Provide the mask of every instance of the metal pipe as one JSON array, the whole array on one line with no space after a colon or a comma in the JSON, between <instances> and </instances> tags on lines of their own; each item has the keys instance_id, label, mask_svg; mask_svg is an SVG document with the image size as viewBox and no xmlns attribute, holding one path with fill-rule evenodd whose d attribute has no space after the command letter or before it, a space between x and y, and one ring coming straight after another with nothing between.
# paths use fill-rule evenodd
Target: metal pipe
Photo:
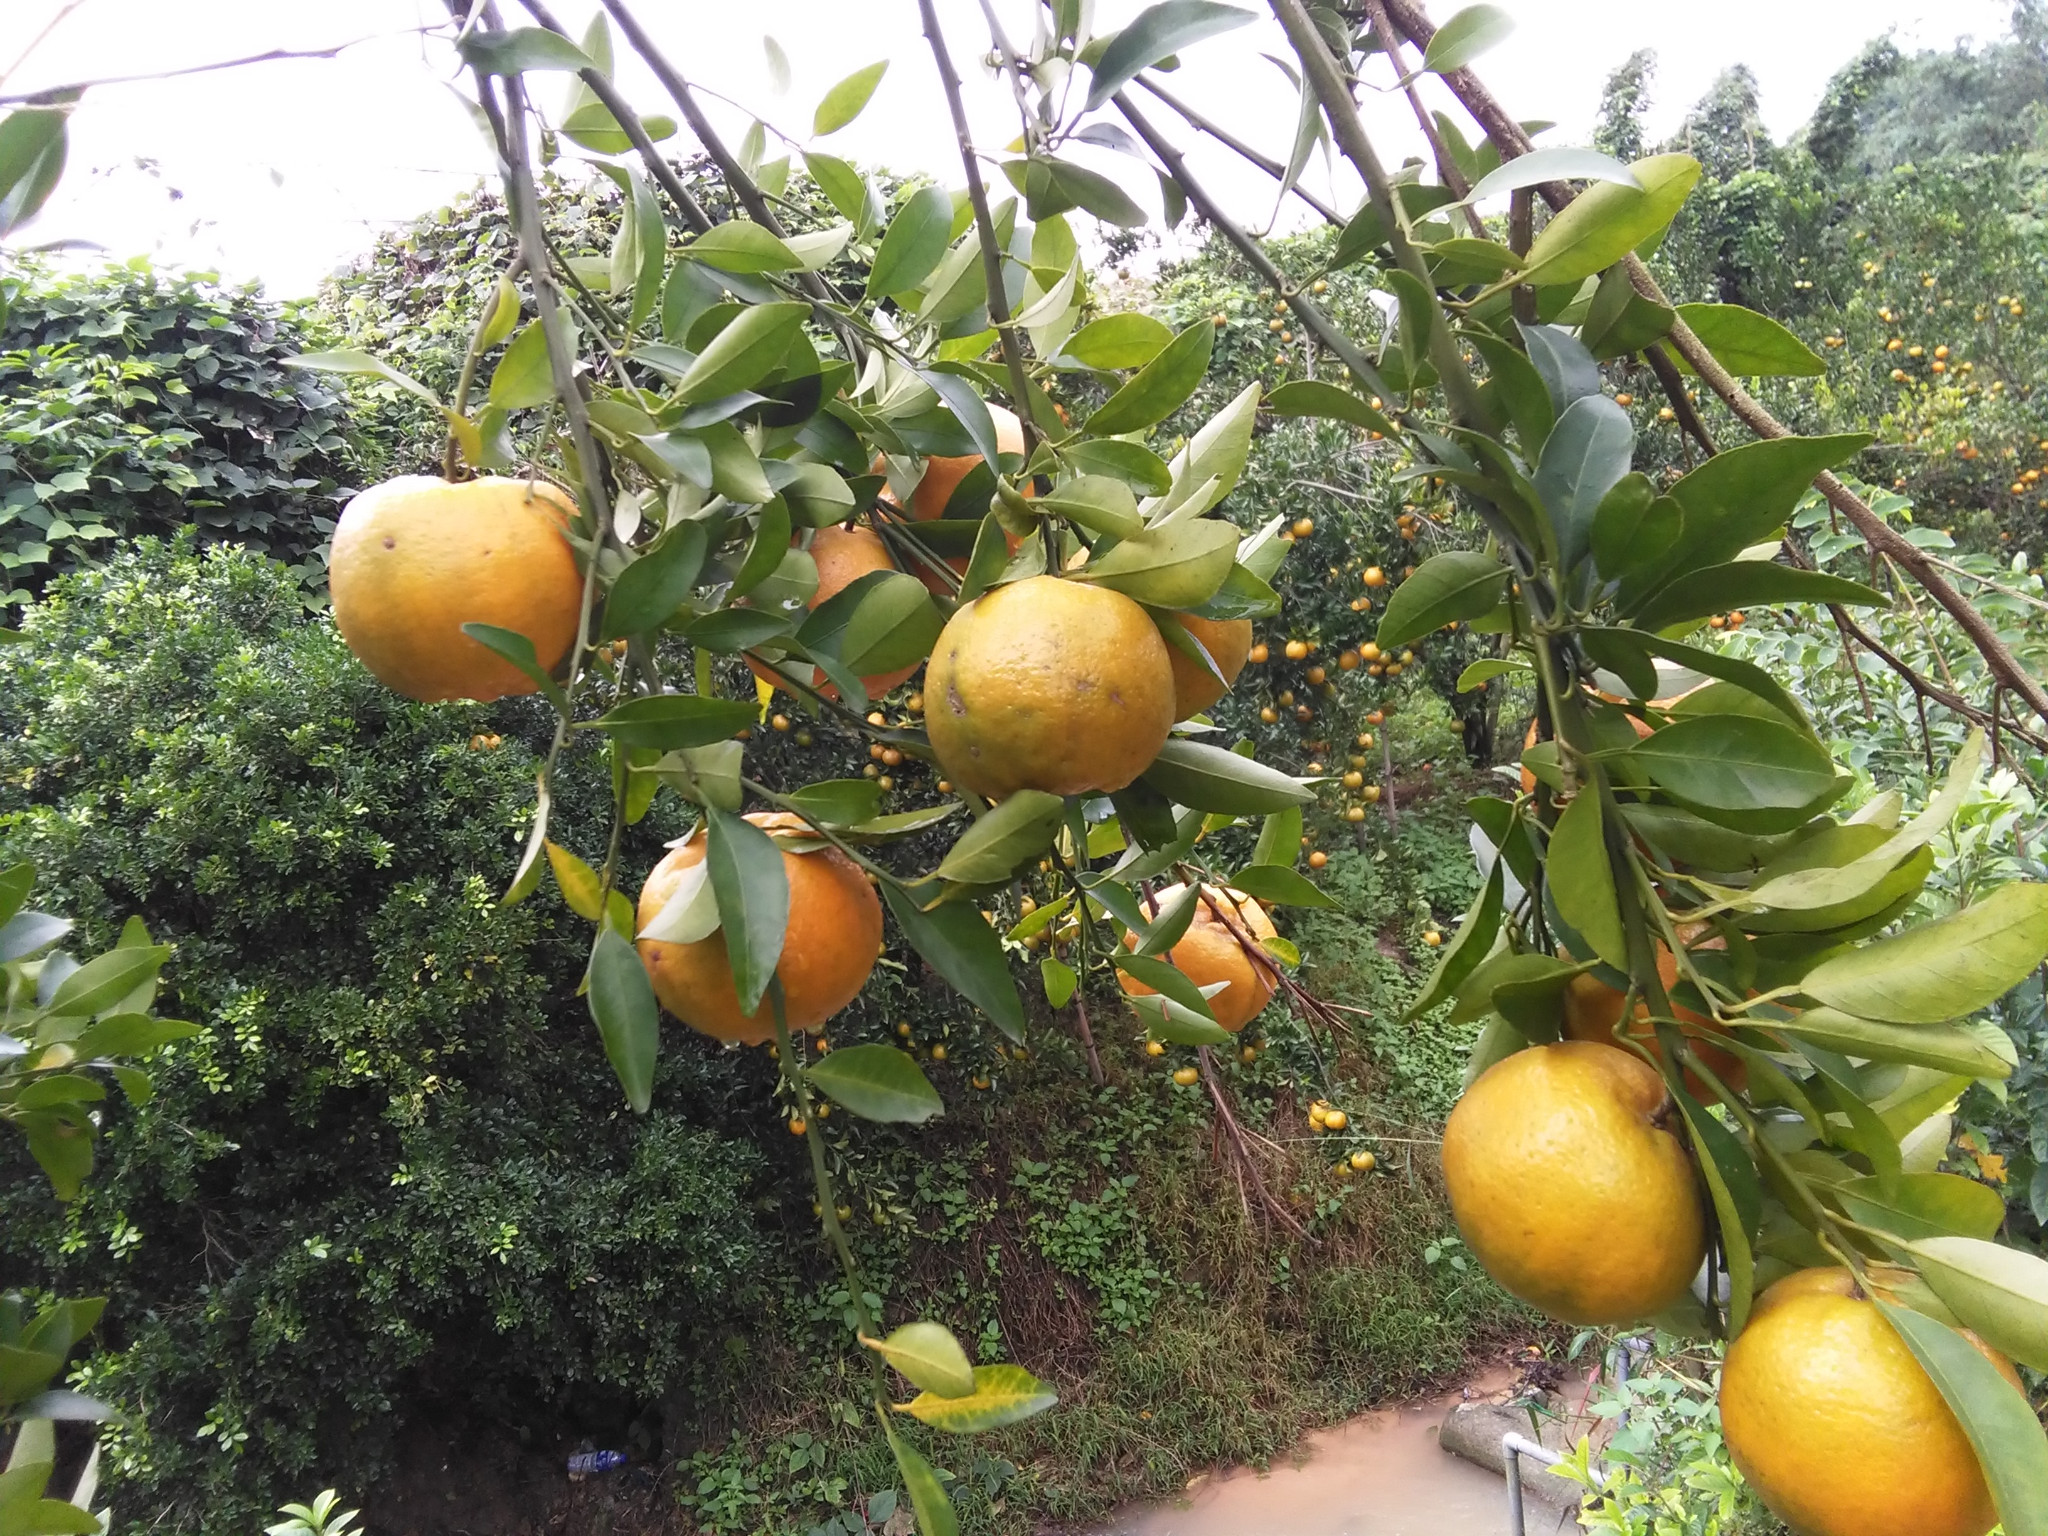
<instances>
[{"instance_id":1,"label":"metal pipe","mask_svg":"<svg viewBox=\"0 0 2048 1536\"><path fill-rule=\"evenodd\" d=\"M1556 1466L1563 1458L1560 1454L1512 1430L1503 1436L1502 1448L1507 1480L1510 1536L1526 1536L1523 1488L1521 1478L1520 1457L1526 1455L1546 1467Z\"/></svg>"}]
</instances>

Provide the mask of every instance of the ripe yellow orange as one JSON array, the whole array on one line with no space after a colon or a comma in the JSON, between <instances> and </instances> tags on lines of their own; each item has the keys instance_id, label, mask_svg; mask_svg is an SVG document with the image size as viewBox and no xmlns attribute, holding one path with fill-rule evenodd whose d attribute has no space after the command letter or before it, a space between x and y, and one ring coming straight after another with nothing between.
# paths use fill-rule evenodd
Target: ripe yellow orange
<instances>
[{"instance_id":1,"label":"ripe yellow orange","mask_svg":"<svg viewBox=\"0 0 2048 1536\"><path fill-rule=\"evenodd\" d=\"M1225 694L1240 674L1251 650L1252 627L1249 620L1211 620L1188 614L1177 614L1180 624L1206 649L1227 683L1222 683L1174 645L1168 647L1175 697L1175 720L1184 720L1209 708Z\"/></svg>"},{"instance_id":2,"label":"ripe yellow orange","mask_svg":"<svg viewBox=\"0 0 2048 1536\"><path fill-rule=\"evenodd\" d=\"M896 569L883 540L874 530L863 525L850 528L830 526L815 532L809 551L819 574L817 587L807 606L813 611L859 579L874 572ZM861 680L870 696L879 699L916 672L919 662ZM828 681L822 669L813 668L812 686L822 695L836 700L839 690ZM775 686L778 680L769 668L748 656L747 665L763 681Z\"/></svg>"},{"instance_id":3,"label":"ripe yellow orange","mask_svg":"<svg viewBox=\"0 0 2048 1536\"><path fill-rule=\"evenodd\" d=\"M1788 1524L1813 1536L1983 1536L1998 1518L1980 1464L1965 1434L1934 1383L1845 1267L1799 1270L1764 1291L1726 1357L1719 1396L1724 1433L1733 1461L1766 1504ZM2017 1389L2021 1384L2009 1360L1967 1335Z\"/></svg>"},{"instance_id":4,"label":"ripe yellow orange","mask_svg":"<svg viewBox=\"0 0 2048 1536\"><path fill-rule=\"evenodd\" d=\"M1223 981L1228 985L1207 1000L1218 1025L1235 1034L1264 1009L1274 992L1271 968L1256 963L1245 951L1245 944L1257 950L1265 939L1276 937L1276 930L1261 904L1239 892L1205 884L1188 930L1165 957L1199 988ZM1163 889L1147 905L1148 915L1154 915L1186 888L1177 884ZM1151 996L1155 990L1119 971L1118 982L1129 996ZM1136 948L1136 935L1126 932L1125 947Z\"/></svg>"},{"instance_id":5,"label":"ripe yellow orange","mask_svg":"<svg viewBox=\"0 0 2048 1536\"><path fill-rule=\"evenodd\" d=\"M789 887L788 927L777 974L784 990L786 1022L792 1031L815 1029L854 999L872 970L881 945L882 923L879 899L857 866L835 849L781 855ZM720 1040L757 1044L773 1039L773 1012L766 998L751 1015L742 1014L728 959L723 929L688 944L641 939L637 947L660 1003L687 1025ZM707 840L701 828L654 867L639 895L636 926L644 930L661 911L686 871L704 861ZM788 813L756 813L744 818L765 831L808 835L808 824Z\"/></svg>"},{"instance_id":6,"label":"ripe yellow orange","mask_svg":"<svg viewBox=\"0 0 2048 1536\"><path fill-rule=\"evenodd\" d=\"M1173 1081L1182 1087L1193 1086L1199 1079L1199 1071L1193 1067L1182 1067L1175 1070L1173 1074Z\"/></svg>"},{"instance_id":7,"label":"ripe yellow orange","mask_svg":"<svg viewBox=\"0 0 2048 1536\"><path fill-rule=\"evenodd\" d=\"M583 581L562 530L577 511L567 494L547 482L490 477L455 484L432 476L403 476L372 487L353 497L336 526L329 569L330 592L337 624L348 646L379 680L404 695L429 702L465 698L483 701L536 692L533 680L460 630L464 623L483 623L517 632L532 640L539 666L550 672L570 649L579 622Z\"/></svg>"},{"instance_id":8,"label":"ripe yellow orange","mask_svg":"<svg viewBox=\"0 0 2048 1536\"><path fill-rule=\"evenodd\" d=\"M1680 1298L1699 1269L1706 1250L1706 1218L1692 1168L1674 1127L1680 1122L1660 1076L1640 1059L1611 1045L1571 1041L1519 1050L1480 1074L1453 1111L1443 1135L1442 1162L1454 1215L1468 1245L1502 1287L1557 1319L1587 1325L1620 1324L1664 1310Z\"/></svg>"},{"instance_id":9,"label":"ripe yellow orange","mask_svg":"<svg viewBox=\"0 0 2048 1536\"><path fill-rule=\"evenodd\" d=\"M1564 993L1563 1033L1567 1039L1613 1044L1622 1012L1623 994L1589 973L1572 977ZM1713 1037L1731 1038L1730 1032L1707 1016L1674 1004L1673 1015L1702 1061L1725 1084L1738 1091L1747 1086L1747 1065L1740 1057L1715 1043ZM1670 950L1658 945L1658 974L1667 993L1678 984L1677 962ZM1639 1001L1627 1035L1645 1042L1655 1036L1646 1005ZM1706 1103L1716 1102L1716 1095L1690 1068L1685 1073L1686 1086ZM1698 948L1725 948L1725 940L1716 935ZM1687 943L1699 933L1680 931Z\"/></svg>"},{"instance_id":10,"label":"ripe yellow orange","mask_svg":"<svg viewBox=\"0 0 2048 1536\"><path fill-rule=\"evenodd\" d=\"M1171 731L1176 705L1169 648L1145 610L1123 594L1077 581L1041 576L996 588L958 610L943 629L930 661L925 687L930 743L949 779L994 800L1026 787L1063 795L1123 789L1151 763Z\"/></svg>"},{"instance_id":11,"label":"ripe yellow orange","mask_svg":"<svg viewBox=\"0 0 2048 1536\"><path fill-rule=\"evenodd\" d=\"M978 454L954 456L935 456L927 459L924 473L912 493L909 514L913 520L924 521L942 516L951 497L962 481L982 460ZM995 426L998 452L1005 455L1023 455L1025 447L1021 424L1015 413L991 402L988 407Z\"/></svg>"}]
</instances>

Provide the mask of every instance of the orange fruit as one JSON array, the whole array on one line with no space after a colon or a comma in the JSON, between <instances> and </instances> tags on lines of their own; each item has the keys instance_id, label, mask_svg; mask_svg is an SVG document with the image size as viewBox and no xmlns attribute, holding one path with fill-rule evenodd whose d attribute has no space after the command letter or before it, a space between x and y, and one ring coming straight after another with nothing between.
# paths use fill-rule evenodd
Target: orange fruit
<instances>
[{"instance_id":1,"label":"orange fruit","mask_svg":"<svg viewBox=\"0 0 2048 1536\"><path fill-rule=\"evenodd\" d=\"M1815 1268L1788 1275L1759 1296L1745 1329L1727 1351L1719 1394L1723 1431L1733 1461L1764 1502L1788 1524L1810 1536L1982 1536L1998 1519L1977 1455L1938 1389L1847 1268ZM2017 1389L2021 1384L2009 1360L1965 1333Z\"/></svg>"},{"instance_id":2,"label":"orange fruit","mask_svg":"<svg viewBox=\"0 0 2048 1536\"><path fill-rule=\"evenodd\" d=\"M1277 932L1260 903L1239 892L1205 884L1189 928L1165 958L1199 987L1225 982L1225 988L1208 999L1217 1024L1235 1034L1262 1011L1273 995L1272 970L1255 963L1244 951L1240 935L1255 948ZM1150 996L1155 990L1118 971L1119 984L1128 996ZM1152 916L1186 887L1177 885L1164 888L1146 906ZM1127 931L1124 941L1126 948L1136 949L1137 937Z\"/></svg>"},{"instance_id":3,"label":"orange fruit","mask_svg":"<svg viewBox=\"0 0 2048 1536\"><path fill-rule=\"evenodd\" d=\"M464 698L482 701L536 692L535 682L460 630L464 623L481 623L519 632L532 641L540 668L552 672L576 638L584 582L562 530L577 511L569 495L547 482L496 477L454 483L430 476L403 476L372 487L352 498L337 525L328 568L334 616L346 644L380 681L403 695L430 702Z\"/></svg>"},{"instance_id":4,"label":"orange fruit","mask_svg":"<svg viewBox=\"0 0 2048 1536\"><path fill-rule=\"evenodd\" d=\"M1205 648L1228 684L1221 684L1192 658L1173 645L1167 646L1175 697L1175 720L1184 720L1209 708L1226 693L1240 674L1249 655L1253 630L1249 620L1211 620L1184 613L1175 615L1184 628Z\"/></svg>"},{"instance_id":5,"label":"orange fruit","mask_svg":"<svg viewBox=\"0 0 2048 1536\"><path fill-rule=\"evenodd\" d=\"M1516 1051L1481 1074L1456 1105L1443 1132L1442 1163L1454 1216L1466 1242L1495 1280L1514 1295L1562 1321L1588 1325L1621 1324L1663 1311L1684 1296L1706 1253L1706 1218L1692 1165L1675 1129L1680 1122L1660 1076L1642 1060L1609 1044L1568 1041Z\"/></svg>"},{"instance_id":6,"label":"orange fruit","mask_svg":"<svg viewBox=\"0 0 2048 1536\"><path fill-rule=\"evenodd\" d=\"M1153 762L1174 721L1174 682L1168 646L1144 608L1120 593L1074 580L1040 576L996 588L957 610L934 647L925 686L929 740L948 779L994 800L1026 787L1063 795L1122 789Z\"/></svg>"},{"instance_id":7,"label":"orange fruit","mask_svg":"<svg viewBox=\"0 0 2048 1536\"><path fill-rule=\"evenodd\" d=\"M941 517L951 497L962 481L983 460L976 454L936 456L927 459L924 474L911 494L909 514L913 520L929 520ZM998 453L1006 455L1024 455L1025 447L1021 423L1014 413L992 402L987 407L995 425Z\"/></svg>"},{"instance_id":8,"label":"orange fruit","mask_svg":"<svg viewBox=\"0 0 2048 1536\"><path fill-rule=\"evenodd\" d=\"M786 1023L793 1032L815 1028L856 998L876 961L882 941L880 900L858 867L835 849L781 855L789 887L788 926L777 974L784 990ZM688 1026L720 1040L756 1045L774 1038L773 1011L766 997L751 1015L742 1013L729 965L723 929L688 944L641 939L637 946L660 1003ZM707 839L701 828L654 867L643 886L638 901L636 928L645 929L659 915L685 872L704 861ZM808 835L809 826L793 814L755 812L744 818L764 831Z\"/></svg>"},{"instance_id":9,"label":"orange fruit","mask_svg":"<svg viewBox=\"0 0 2048 1536\"><path fill-rule=\"evenodd\" d=\"M863 525L850 528L830 526L816 531L809 549L818 572L818 585L807 606L812 611L870 572L896 570L884 541L874 530ZM881 698L915 673L921 663L862 678L863 686L872 698ZM822 670L814 668L813 687L826 698L836 699L839 695ZM746 665L763 681L775 686L778 680L769 668L748 656Z\"/></svg>"},{"instance_id":10,"label":"orange fruit","mask_svg":"<svg viewBox=\"0 0 2048 1536\"><path fill-rule=\"evenodd\" d=\"M1572 977L1564 993L1563 1033L1567 1039L1613 1044L1621 1016L1624 994L1589 973ZM1747 1086L1747 1066L1740 1057L1713 1043L1711 1037L1731 1038L1730 1031L1707 1016L1675 1004L1672 1012L1705 1065L1725 1084L1738 1092ZM1670 949L1658 945L1658 973L1667 993L1678 984L1678 965ZM1646 1004L1638 1002L1628 1034L1631 1039L1648 1041L1655 1036ZM1689 1090L1708 1104L1717 1101L1711 1089L1690 1069L1683 1076ZM1697 948L1725 949L1725 940L1717 935ZM1680 937L1688 941L1698 933L1681 930Z\"/></svg>"}]
</instances>

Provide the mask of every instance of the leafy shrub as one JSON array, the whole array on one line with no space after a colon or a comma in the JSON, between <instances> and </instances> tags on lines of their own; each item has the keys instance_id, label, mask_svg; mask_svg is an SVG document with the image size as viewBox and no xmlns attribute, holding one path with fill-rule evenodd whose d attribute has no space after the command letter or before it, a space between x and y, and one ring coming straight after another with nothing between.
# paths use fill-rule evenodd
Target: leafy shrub
<instances>
[{"instance_id":1,"label":"leafy shrub","mask_svg":"<svg viewBox=\"0 0 2048 1536\"><path fill-rule=\"evenodd\" d=\"M45 1284L108 1293L113 1348L85 1367L90 1388L141 1411L111 1438L118 1507L138 1518L167 1507L173 1523L216 1530L339 1461L362 1488L427 1403L519 1418L565 1394L619 1392L643 1401L702 1380L718 1340L757 1295L768 1249L747 1203L760 1158L714 1127L736 1080L734 1057L671 1049L655 1113L629 1121L576 992L584 948L552 899L501 912L544 721L518 701L493 711L412 705L376 685L324 621L306 622L295 583L279 566L227 549L195 557L190 534L63 580L26 618L28 641L0 652L0 848L43 869L50 898L98 945L131 910L174 949L163 1007L206 1028L162 1057L152 1104L110 1111L104 1172L68 1211L29 1181L10 1179L0 1212L0 1256ZM643 863L681 829L654 817L636 833ZM506 745L472 752L467 740L487 723ZM558 836L597 838L569 816Z\"/></svg>"},{"instance_id":2,"label":"leafy shrub","mask_svg":"<svg viewBox=\"0 0 2048 1536\"><path fill-rule=\"evenodd\" d=\"M194 526L203 542L237 541L282 560L310 587L325 587L323 549L353 476L342 400L318 378L281 366L304 346L298 325L250 288L227 288L208 276L166 274L141 260L69 277L29 264L0 280L0 571L0 605L25 601L52 575L106 556L142 536Z\"/></svg>"}]
</instances>

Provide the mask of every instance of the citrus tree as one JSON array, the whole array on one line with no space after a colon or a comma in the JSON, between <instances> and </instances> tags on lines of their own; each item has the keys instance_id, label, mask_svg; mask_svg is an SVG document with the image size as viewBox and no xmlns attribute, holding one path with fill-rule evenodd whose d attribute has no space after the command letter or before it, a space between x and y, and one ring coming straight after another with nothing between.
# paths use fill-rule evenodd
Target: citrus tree
<instances>
[{"instance_id":1,"label":"citrus tree","mask_svg":"<svg viewBox=\"0 0 2048 1536\"><path fill-rule=\"evenodd\" d=\"M1411 0L1367 0L1362 11L1274 0L1303 101L1292 145L1248 154L1290 188L1319 140L1333 144L1367 189L1327 252L1328 270L1377 265L1393 303L1385 328L1355 336L1319 302L1324 274L1284 273L1198 182L1136 94L1171 57L1252 19L1214 0L1165 0L1100 36L1079 0L1051 0L1019 45L983 10L1021 135L986 174L933 0L919 9L959 142L964 186L881 194L824 144L885 86L880 62L842 80L773 160L765 124L729 150L623 0L576 39L536 0L515 27L488 1L450 9L481 123L501 161L516 252L446 399L361 352L299 359L415 391L448 425L446 470L364 492L337 529L330 579L341 633L379 678L423 700L541 693L557 716L513 904L551 875L593 932L585 990L599 1039L633 1108L648 1107L663 1008L710 1037L771 1047L814 1170L823 1233L846 1271L849 1323L873 1357L872 1406L927 1536L956 1528L941 1478L897 1430L902 1416L967 1433L1043 1411L1053 1394L1018 1365L976 1365L940 1324L883 1320L847 1239L818 1122L830 1103L870 1119L917 1123L943 1108L912 1056L886 1043L822 1051L804 1041L864 987L887 923L1020 1050L1028 1013L1009 950L1050 939L1029 987L1088 1038L1088 980L1113 972L1160 1048L1224 1045L1277 992L1314 1014L1263 907L1321 899L1295 865L1310 784L1215 742L1204 714L1236 680L1288 546L1281 520L1245 533L1224 515L1260 414L1313 417L1397 445L1420 502L1458 504L1487 530L1485 547L1437 553L1374 592L1380 658L1456 624L1491 641L1465 679L1523 678L1540 701L1519 794L1472 803L1493 854L1480 893L1414 1007L1487 1023L1442 1156L1468 1246L1507 1288L1557 1317L1591 1325L1655 1318L1730 1341L1721 1408L1734 1456L1772 1508L1811 1531L2048 1532L2048 1445L2006 1358L2048 1370L2048 1264L1995 1243L1996 1195L1933 1168L1928 1128L1964 1087L2012 1071L2003 1036L1968 1020L2048 956L2048 892L2008 883L1938 922L1900 926L1985 755L1974 735L1917 816L1891 794L1833 815L1850 784L1779 679L1698 632L1715 616L1776 605L1884 606L1883 593L1808 565L1784 533L1809 485L1972 637L1994 692L1964 713L2036 742L2048 696L1935 566L1834 475L1869 439L1791 436L1736 377L1804 372L1811 354L1773 320L1737 305L1669 305L1642 263L1699 177L1693 159L1535 147L1467 67L1507 26L1483 5L1435 27ZM1242 389L1168 459L1147 435L1200 389L1218 328L1099 310L1069 212L1132 228L1149 217L1121 186L1071 157L1075 142L1121 151L1155 172L1169 224L1193 210L1233 244L1341 374ZM777 692L866 733L878 765L929 761L941 800L885 811L881 774L771 790L748 764ZM542 229L535 159L565 139L619 186L625 212L608 261L558 259ZM742 213L715 221L658 153L672 122L637 112L611 81L614 25L718 164ZM1704 461L1653 480L1600 365L1628 357L1652 373ZM587 858L548 837L555 762L587 742L610 760L613 837ZM1388 65L1433 145L1435 166L1385 167L1353 100ZM620 868L618 831L677 794L700 820L652 873ZM794 232L778 213L798 159L839 222ZM1252 863L1212 868L1204 835L1263 817ZM1759 440L1716 452L1686 372ZM1467 114L1430 113L1414 86L1429 73ZM821 270L851 252L866 268L858 291ZM1096 404L1067 414L1047 394L1056 376ZM901 850L939 831L951 842L926 868ZM536 77L567 77L558 110L537 104ZM920 1390L899 1406L889 1369Z\"/></svg>"}]
</instances>

